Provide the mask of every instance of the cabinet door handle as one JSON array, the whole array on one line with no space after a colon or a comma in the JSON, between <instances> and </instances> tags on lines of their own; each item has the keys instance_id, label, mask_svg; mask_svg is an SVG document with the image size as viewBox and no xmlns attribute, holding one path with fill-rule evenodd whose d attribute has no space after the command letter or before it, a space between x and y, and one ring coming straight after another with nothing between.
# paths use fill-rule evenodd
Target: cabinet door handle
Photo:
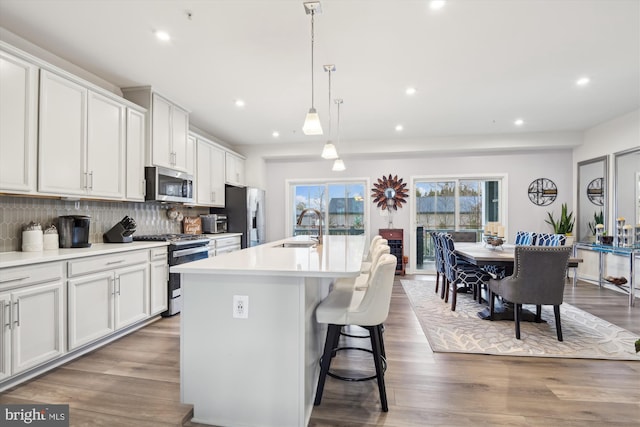
<instances>
[{"instance_id":1,"label":"cabinet door handle","mask_svg":"<svg viewBox=\"0 0 640 427\"><path fill-rule=\"evenodd\" d=\"M84 187L86 191L88 188L88 180L89 182L88 174L86 171L84 174Z\"/></svg>"},{"instance_id":2,"label":"cabinet door handle","mask_svg":"<svg viewBox=\"0 0 640 427\"><path fill-rule=\"evenodd\" d=\"M89 175L90 179L90 182L89 189L91 189L92 191L93 187L93 171L90 171Z\"/></svg>"},{"instance_id":3,"label":"cabinet door handle","mask_svg":"<svg viewBox=\"0 0 640 427\"><path fill-rule=\"evenodd\" d=\"M120 295L121 295L121 283L119 275L117 278L116 276L117 284L118 282L117 294Z\"/></svg>"},{"instance_id":4,"label":"cabinet door handle","mask_svg":"<svg viewBox=\"0 0 640 427\"><path fill-rule=\"evenodd\" d=\"M18 328L20 325L20 308L19 301L20 301L18 298L14 304L16 308L16 319L14 322Z\"/></svg>"},{"instance_id":5,"label":"cabinet door handle","mask_svg":"<svg viewBox=\"0 0 640 427\"><path fill-rule=\"evenodd\" d=\"M122 263L126 260L122 259L120 260L108 262L107 261L106 265L110 265Z\"/></svg>"},{"instance_id":6,"label":"cabinet door handle","mask_svg":"<svg viewBox=\"0 0 640 427\"><path fill-rule=\"evenodd\" d=\"M30 276L28 275L26 276L25 276L13 278L8 279L4 280L0 280L0 283L6 283L23 280L30 278Z\"/></svg>"},{"instance_id":7,"label":"cabinet door handle","mask_svg":"<svg viewBox=\"0 0 640 427\"><path fill-rule=\"evenodd\" d=\"M10 302L6 304L3 304L3 318L2 320L4 324L3 327L8 327L11 331L12 327L12 315L11 304ZM5 319L5 312L8 312L8 323L4 323Z\"/></svg>"},{"instance_id":8,"label":"cabinet door handle","mask_svg":"<svg viewBox=\"0 0 640 427\"><path fill-rule=\"evenodd\" d=\"M142 187L142 192L143 196L147 197L146 196L146 181L144 178L141 183Z\"/></svg>"}]
</instances>

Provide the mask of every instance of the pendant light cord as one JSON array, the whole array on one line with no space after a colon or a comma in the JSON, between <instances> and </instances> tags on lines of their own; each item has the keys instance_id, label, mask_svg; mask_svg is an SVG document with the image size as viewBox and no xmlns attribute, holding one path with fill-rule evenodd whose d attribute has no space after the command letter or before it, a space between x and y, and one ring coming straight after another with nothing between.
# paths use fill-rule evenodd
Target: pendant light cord
<instances>
[{"instance_id":1,"label":"pendant light cord","mask_svg":"<svg viewBox=\"0 0 640 427\"><path fill-rule=\"evenodd\" d=\"M340 140L340 106L342 102L342 100L338 101L340 102L336 102L337 104L337 145L335 146L339 146L341 141Z\"/></svg>"},{"instance_id":2,"label":"pendant light cord","mask_svg":"<svg viewBox=\"0 0 640 427\"><path fill-rule=\"evenodd\" d=\"M311 12L311 71L312 93L312 103L311 107L314 108L314 72L313 74L314 66L314 20L315 12L313 9Z\"/></svg>"},{"instance_id":3,"label":"pendant light cord","mask_svg":"<svg viewBox=\"0 0 640 427\"><path fill-rule=\"evenodd\" d=\"M328 102L328 109L329 107L328 116L329 114L328 123L329 123L328 128L329 126L328 135L328 141L330 141L331 137L331 129L332 131L331 124L331 73L331 69L328 70L329 76L329 81Z\"/></svg>"}]
</instances>

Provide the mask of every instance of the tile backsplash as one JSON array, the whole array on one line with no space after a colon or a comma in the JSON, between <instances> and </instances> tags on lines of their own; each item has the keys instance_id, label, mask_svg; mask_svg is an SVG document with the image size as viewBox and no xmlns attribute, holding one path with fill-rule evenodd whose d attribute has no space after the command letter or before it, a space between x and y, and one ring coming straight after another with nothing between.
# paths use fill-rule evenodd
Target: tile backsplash
<instances>
[{"instance_id":1,"label":"tile backsplash","mask_svg":"<svg viewBox=\"0 0 640 427\"><path fill-rule=\"evenodd\" d=\"M154 202L122 202L90 201L86 200L76 201L32 197L0 196L0 252L21 251L21 245L22 227L32 221L39 223L44 227L52 223L57 226L57 217L65 215L87 215L91 217L90 234L89 239L90 243L102 243L105 232L127 215L134 219L137 224L136 234L182 233L182 224L167 218L166 211L171 207L175 207L186 216L196 216L209 213L208 208L175 206Z\"/></svg>"}]
</instances>

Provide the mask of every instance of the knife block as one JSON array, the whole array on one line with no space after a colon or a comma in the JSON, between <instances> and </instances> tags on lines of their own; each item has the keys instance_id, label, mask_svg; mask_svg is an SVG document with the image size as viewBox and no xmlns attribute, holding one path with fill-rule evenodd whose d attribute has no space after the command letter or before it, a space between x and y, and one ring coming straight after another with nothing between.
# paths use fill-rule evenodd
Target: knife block
<instances>
[{"instance_id":1,"label":"knife block","mask_svg":"<svg viewBox=\"0 0 640 427\"><path fill-rule=\"evenodd\" d=\"M121 223L117 223L117 224L110 229L110 230L103 234L103 238L105 243L128 243L133 241L132 235L124 236L125 231L127 231Z\"/></svg>"}]
</instances>

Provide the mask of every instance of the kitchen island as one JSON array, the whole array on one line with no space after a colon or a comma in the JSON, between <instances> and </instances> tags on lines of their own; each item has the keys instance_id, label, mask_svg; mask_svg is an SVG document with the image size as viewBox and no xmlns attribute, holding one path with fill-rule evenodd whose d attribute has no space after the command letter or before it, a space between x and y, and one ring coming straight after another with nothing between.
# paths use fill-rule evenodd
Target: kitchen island
<instances>
[{"instance_id":1,"label":"kitchen island","mask_svg":"<svg viewBox=\"0 0 640 427\"><path fill-rule=\"evenodd\" d=\"M315 321L315 307L327 296L332 281L341 277L357 277L360 271L365 242L364 236L324 236L323 245L311 245L307 237L290 238L170 268L172 273L182 273L181 354L181 401L194 406L194 422L223 426L306 426L311 414L326 328Z\"/></svg>"}]
</instances>

